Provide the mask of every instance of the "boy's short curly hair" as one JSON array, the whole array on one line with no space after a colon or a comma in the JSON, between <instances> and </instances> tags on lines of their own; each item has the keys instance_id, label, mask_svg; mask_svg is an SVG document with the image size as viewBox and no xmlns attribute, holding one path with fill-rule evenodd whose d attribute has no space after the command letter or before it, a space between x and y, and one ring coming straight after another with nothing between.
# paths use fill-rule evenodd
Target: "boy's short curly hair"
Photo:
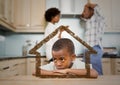
<instances>
[{"instance_id":1,"label":"boy's short curly hair","mask_svg":"<svg viewBox=\"0 0 120 85\"><path fill-rule=\"evenodd\" d=\"M58 40L53 44L52 51L58 51L65 48L66 49L67 49L70 55L74 54L75 52L75 48L73 43L70 39L66 38L62 38Z\"/></svg>"},{"instance_id":2,"label":"boy's short curly hair","mask_svg":"<svg viewBox=\"0 0 120 85\"><path fill-rule=\"evenodd\" d=\"M60 14L60 10L56 8L49 8L45 13L45 20L49 22L50 22L52 18L59 14Z\"/></svg>"}]
</instances>

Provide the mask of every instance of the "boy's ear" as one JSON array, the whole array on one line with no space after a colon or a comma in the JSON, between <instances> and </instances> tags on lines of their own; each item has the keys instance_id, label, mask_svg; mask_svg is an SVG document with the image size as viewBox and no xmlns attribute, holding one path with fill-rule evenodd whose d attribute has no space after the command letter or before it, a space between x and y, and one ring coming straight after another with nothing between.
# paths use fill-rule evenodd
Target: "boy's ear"
<instances>
[{"instance_id":1,"label":"boy's ear","mask_svg":"<svg viewBox=\"0 0 120 85\"><path fill-rule=\"evenodd\" d=\"M72 61L75 60L76 56L74 53L72 56Z\"/></svg>"}]
</instances>

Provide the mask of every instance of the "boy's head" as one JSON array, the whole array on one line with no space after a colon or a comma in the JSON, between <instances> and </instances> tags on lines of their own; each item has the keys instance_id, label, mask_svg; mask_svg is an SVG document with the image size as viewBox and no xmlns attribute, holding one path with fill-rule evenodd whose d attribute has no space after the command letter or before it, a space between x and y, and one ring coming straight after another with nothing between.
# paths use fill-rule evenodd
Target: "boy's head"
<instances>
[{"instance_id":1,"label":"boy's head","mask_svg":"<svg viewBox=\"0 0 120 85\"><path fill-rule=\"evenodd\" d=\"M49 8L45 13L45 20L49 22L57 23L59 21L60 17L60 11L56 8Z\"/></svg>"},{"instance_id":2,"label":"boy's head","mask_svg":"<svg viewBox=\"0 0 120 85\"><path fill-rule=\"evenodd\" d=\"M65 38L60 38L62 39L57 40L54 44L52 48L52 50L53 60L57 69L61 69L70 68L72 64L72 62L75 58L75 50L73 42L69 39Z\"/></svg>"}]
</instances>

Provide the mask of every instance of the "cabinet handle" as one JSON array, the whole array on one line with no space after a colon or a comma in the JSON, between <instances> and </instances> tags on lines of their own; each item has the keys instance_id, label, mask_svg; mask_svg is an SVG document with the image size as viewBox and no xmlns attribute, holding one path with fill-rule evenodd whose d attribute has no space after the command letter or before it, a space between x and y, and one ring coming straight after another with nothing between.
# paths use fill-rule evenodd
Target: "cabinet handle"
<instances>
[{"instance_id":1,"label":"cabinet handle","mask_svg":"<svg viewBox=\"0 0 120 85\"><path fill-rule=\"evenodd\" d=\"M120 64L120 62L116 62L119 64Z\"/></svg>"},{"instance_id":2,"label":"cabinet handle","mask_svg":"<svg viewBox=\"0 0 120 85\"><path fill-rule=\"evenodd\" d=\"M18 25L16 26L25 27L29 27L26 25Z\"/></svg>"},{"instance_id":3,"label":"cabinet handle","mask_svg":"<svg viewBox=\"0 0 120 85\"><path fill-rule=\"evenodd\" d=\"M2 18L2 19L7 20L7 18L3 17Z\"/></svg>"},{"instance_id":4,"label":"cabinet handle","mask_svg":"<svg viewBox=\"0 0 120 85\"><path fill-rule=\"evenodd\" d=\"M9 66L5 67L4 66L3 70L9 69Z\"/></svg>"},{"instance_id":5,"label":"cabinet handle","mask_svg":"<svg viewBox=\"0 0 120 85\"><path fill-rule=\"evenodd\" d=\"M118 72L120 72L119 68L117 71Z\"/></svg>"},{"instance_id":6,"label":"cabinet handle","mask_svg":"<svg viewBox=\"0 0 120 85\"><path fill-rule=\"evenodd\" d=\"M19 64L15 64L12 66L17 66Z\"/></svg>"},{"instance_id":7,"label":"cabinet handle","mask_svg":"<svg viewBox=\"0 0 120 85\"><path fill-rule=\"evenodd\" d=\"M38 26L42 26L40 25L30 25L33 27Z\"/></svg>"},{"instance_id":8,"label":"cabinet handle","mask_svg":"<svg viewBox=\"0 0 120 85\"><path fill-rule=\"evenodd\" d=\"M18 76L20 74L15 74L15 76Z\"/></svg>"}]
</instances>

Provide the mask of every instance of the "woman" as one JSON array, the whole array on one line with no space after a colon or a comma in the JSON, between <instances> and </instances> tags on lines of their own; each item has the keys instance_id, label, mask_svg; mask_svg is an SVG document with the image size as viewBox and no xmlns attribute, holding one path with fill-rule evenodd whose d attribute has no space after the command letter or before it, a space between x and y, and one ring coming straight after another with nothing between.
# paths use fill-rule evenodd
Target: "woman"
<instances>
[{"instance_id":1,"label":"woman","mask_svg":"<svg viewBox=\"0 0 120 85\"><path fill-rule=\"evenodd\" d=\"M49 8L45 13L45 19L48 23L45 30L45 37L52 33L53 31L57 28L56 23L58 23L60 19L60 10L56 8ZM52 47L52 46L57 39L58 41L58 35L55 36L46 43L46 56L49 61L53 60L52 59L51 51Z\"/></svg>"}]
</instances>

